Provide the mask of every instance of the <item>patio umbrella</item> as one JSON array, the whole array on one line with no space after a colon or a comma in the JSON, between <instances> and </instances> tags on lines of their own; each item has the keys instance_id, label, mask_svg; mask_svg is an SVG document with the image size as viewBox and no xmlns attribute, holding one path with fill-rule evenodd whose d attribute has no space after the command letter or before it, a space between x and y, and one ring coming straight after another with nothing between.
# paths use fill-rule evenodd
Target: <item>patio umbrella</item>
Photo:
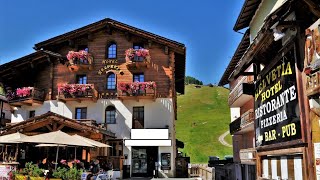
<instances>
[{"instance_id":1,"label":"patio umbrella","mask_svg":"<svg viewBox=\"0 0 320 180\"><path fill-rule=\"evenodd\" d=\"M91 144L84 142L75 137L69 135L61 131L56 131L48 133L25 137L18 140L16 141L21 142L38 143L53 144L57 145L56 161L55 168L56 170L57 166L58 156L59 150L59 146L62 145L82 146L87 147L93 147Z\"/></svg>"},{"instance_id":2,"label":"patio umbrella","mask_svg":"<svg viewBox=\"0 0 320 180\"><path fill-rule=\"evenodd\" d=\"M16 133L6 135L0 136L0 143L6 144L9 143L22 143L17 141L21 139L22 138L27 137L29 137L25 135L18 132Z\"/></svg>"},{"instance_id":3,"label":"patio umbrella","mask_svg":"<svg viewBox=\"0 0 320 180\"><path fill-rule=\"evenodd\" d=\"M13 143L17 144L16 147L15 159L17 158L18 152L19 146L18 148L18 143L21 143L16 141L17 140L18 140L22 138L27 137L27 136L18 132L17 132L15 133L14 133L6 135L0 136L0 143L4 144L8 144ZM5 159L4 156L5 158L5 153L3 153L3 159ZM6 150L6 154L7 152L7 145L5 146ZM2 148L2 153L3 151L3 146Z\"/></svg>"},{"instance_id":4,"label":"patio umbrella","mask_svg":"<svg viewBox=\"0 0 320 180\"><path fill-rule=\"evenodd\" d=\"M92 145L92 146L99 147L112 147L108 145L94 140L87 138L76 134L72 136L75 137L79 139L80 140Z\"/></svg>"}]
</instances>

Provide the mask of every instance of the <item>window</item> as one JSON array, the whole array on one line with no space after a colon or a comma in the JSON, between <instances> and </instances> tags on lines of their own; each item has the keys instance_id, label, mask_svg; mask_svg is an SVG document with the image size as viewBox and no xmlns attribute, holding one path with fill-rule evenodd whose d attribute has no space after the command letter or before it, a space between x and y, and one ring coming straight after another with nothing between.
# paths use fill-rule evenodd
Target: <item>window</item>
<instances>
[{"instance_id":1,"label":"window","mask_svg":"<svg viewBox=\"0 0 320 180\"><path fill-rule=\"evenodd\" d=\"M144 82L144 74L142 73L138 73L140 74L133 74L133 82Z\"/></svg>"},{"instance_id":2,"label":"window","mask_svg":"<svg viewBox=\"0 0 320 180\"><path fill-rule=\"evenodd\" d=\"M144 127L144 107L133 107L133 119L132 128L135 129L143 129Z\"/></svg>"},{"instance_id":3,"label":"window","mask_svg":"<svg viewBox=\"0 0 320 180\"><path fill-rule=\"evenodd\" d=\"M85 107L83 108L76 108L75 119L86 119L87 117L87 108Z\"/></svg>"},{"instance_id":4,"label":"window","mask_svg":"<svg viewBox=\"0 0 320 180\"><path fill-rule=\"evenodd\" d=\"M143 44L139 43L134 43L133 45L133 49L138 50L139 49L143 49L144 45L143 47ZM142 61L145 59L142 57L135 56L134 59L134 61Z\"/></svg>"},{"instance_id":5,"label":"window","mask_svg":"<svg viewBox=\"0 0 320 180\"><path fill-rule=\"evenodd\" d=\"M77 75L76 80L77 78L77 84L87 84L87 76L85 75Z\"/></svg>"},{"instance_id":6,"label":"window","mask_svg":"<svg viewBox=\"0 0 320 180\"><path fill-rule=\"evenodd\" d=\"M35 117L35 111L33 110L34 111L29 111L29 118Z\"/></svg>"},{"instance_id":7,"label":"window","mask_svg":"<svg viewBox=\"0 0 320 180\"><path fill-rule=\"evenodd\" d=\"M116 43L112 42L114 43L110 43L107 47L107 56L105 56L109 59L113 59L117 58L117 47Z\"/></svg>"},{"instance_id":8,"label":"window","mask_svg":"<svg viewBox=\"0 0 320 180\"><path fill-rule=\"evenodd\" d=\"M116 88L116 81L115 74L113 73L109 73L107 76L107 82L106 89L111 90L115 90Z\"/></svg>"},{"instance_id":9,"label":"window","mask_svg":"<svg viewBox=\"0 0 320 180\"><path fill-rule=\"evenodd\" d=\"M109 124L115 124L116 122L116 110L114 106L108 106L105 111L106 123Z\"/></svg>"},{"instance_id":10,"label":"window","mask_svg":"<svg viewBox=\"0 0 320 180\"><path fill-rule=\"evenodd\" d=\"M122 156L123 154L123 144L122 140L110 140L108 141L108 145L109 145L113 148L108 148L108 156ZM112 167L115 168L117 167Z\"/></svg>"},{"instance_id":11,"label":"window","mask_svg":"<svg viewBox=\"0 0 320 180\"><path fill-rule=\"evenodd\" d=\"M83 50L87 51L88 53L88 46L86 45L78 45L78 51Z\"/></svg>"}]
</instances>

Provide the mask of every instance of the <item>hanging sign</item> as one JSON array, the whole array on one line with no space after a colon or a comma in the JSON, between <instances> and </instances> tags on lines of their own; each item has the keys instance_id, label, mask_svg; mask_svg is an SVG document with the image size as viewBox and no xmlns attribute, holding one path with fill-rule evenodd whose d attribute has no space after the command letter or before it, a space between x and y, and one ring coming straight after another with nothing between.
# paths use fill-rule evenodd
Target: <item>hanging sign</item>
<instances>
[{"instance_id":1,"label":"hanging sign","mask_svg":"<svg viewBox=\"0 0 320 180\"><path fill-rule=\"evenodd\" d=\"M101 68L98 72L99 75L103 75L101 74L106 73L110 70L114 70L120 72L121 75L122 73L121 69L120 71L120 66L116 64L118 64L118 61L116 60L104 60L103 59L102 64L106 65L105 66Z\"/></svg>"},{"instance_id":2,"label":"hanging sign","mask_svg":"<svg viewBox=\"0 0 320 180\"><path fill-rule=\"evenodd\" d=\"M293 48L271 69L256 83L255 90L255 110L256 132L256 147L261 146L301 139L301 131L299 114L298 98L296 81L294 53Z\"/></svg>"}]
</instances>

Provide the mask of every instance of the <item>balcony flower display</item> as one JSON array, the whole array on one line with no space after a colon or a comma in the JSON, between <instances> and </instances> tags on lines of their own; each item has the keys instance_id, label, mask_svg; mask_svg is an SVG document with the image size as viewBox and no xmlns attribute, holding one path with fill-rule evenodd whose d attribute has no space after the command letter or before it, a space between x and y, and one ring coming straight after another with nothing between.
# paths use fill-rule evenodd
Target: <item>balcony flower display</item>
<instances>
[{"instance_id":1,"label":"balcony flower display","mask_svg":"<svg viewBox=\"0 0 320 180\"><path fill-rule=\"evenodd\" d=\"M155 90L156 86L156 83L152 81L148 82L141 82L123 83L119 83L118 85L118 89L124 93L131 95L139 94L141 92L145 92L147 90Z\"/></svg>"},{"instance_id":2,"label":"balcony flower display","mask_svg":"<svg viewBox=\"0 0 320 180\"><path fill-rule=\"evenodd\" d=\"M33 87L23 87L21 88L17 88L16 91L16 95L19 97L26 97L30 96L33 89Z\"/></svg>"},{"instance_id":3,"label":"balcony flower display","mask_svg":"<svg viewBox=\"0 0 320 180\"><path fill-rule=\"evenodd\" d=\"M133 61L135 57L140 57L148 61L149 61L151 57L148 49L138 49L136 50L132 48L130 48L125 51L126 58L127 58L132 61L132 59Z\"/></svg>"},{"instance_id":4,"label":"balcony flower display","mask_svg":"<svg viewBox=\"0 0 320 180\"><path fill-rule=\"evenodd\" d=\"M34 87L21 87L23 88L18 88L14 91L10 91L6 93L6 96L8 100L10 100L18 98L22 98L31 96L31 95L33 88Z\"/></svg>"},{"instance_id":5,"label":"balcony flower display","mask_svg":"<svg viewBox=\"0 0 320 180\"><path fill-rule=\"evenodd\" d=\"M65 95L77 96L78 95L84 94L93 89L93 85L91 84L65 84L58 86L58 92Z\"/></svg>"},{"instance_id":6,"label":"balcony flower display","mask_svg":"<svg viewBox=\"0 0 320 180\"><path fill-rule=\"evenodd\" d=\"M79 64L92 64L93 60L93 59L90 53L87 52L89 51L83 50L78 51L80 52L73 51L69 51L67 55L66 56L70 64L70 65Z\"/></svg>"}]
</instances>

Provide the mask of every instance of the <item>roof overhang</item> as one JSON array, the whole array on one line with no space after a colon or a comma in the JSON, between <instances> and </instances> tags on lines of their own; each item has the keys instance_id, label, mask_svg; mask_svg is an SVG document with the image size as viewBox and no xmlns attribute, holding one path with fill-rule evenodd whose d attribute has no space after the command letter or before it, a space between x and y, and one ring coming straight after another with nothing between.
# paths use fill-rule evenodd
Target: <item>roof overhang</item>
<instances>
[{"instance_id":1,"label":"roof overhang","mask_svg":"<svg viewBox=\"0 0 320 180\"><path fill-rule=\"evenodd\" d=\"M241 30L242 29L248 27L257 9L261 2L261 0L245 0L244 5L243 5L239 15L233 29L235 31Z\"/></svg>"},{"instance_id":2,"label":"roof overhang","mask_svg":"<svg viewBox=\"0 0 320 180\"><path fill-rule=\"evenodd\" d=\"M275 42L273 39L273 34L271 30L272 24L273 26L276 22L281 21L291 13L290 8L292 2L287 0L284 4L272 13L268 15L265 19L265 21L262 27L255 38L254 38L249 46L242 56L238 61L232 72L228 78L229 82L240 76L245 70L247 68L254 62L261 63L261 59L257 58L258 56L259 55L264 54L268 54L268 48L272 48L272 44L276 45L276 43L282 42L280 41Z\"/></svg>"},{"instance_id":3,"label":"roof overhang","mask_svg":"<svg viewBox=\"0 0 320 180\"><path fill-rule=\"evenodd\" d=\"M221 86L226 85L228 82L229 84L229 77L238 63L241 58L246 51L250 44L250 32L248 28L244 35L239 44L231 60L222 77L218 85Z\"/></svg>"}]
</instances>

